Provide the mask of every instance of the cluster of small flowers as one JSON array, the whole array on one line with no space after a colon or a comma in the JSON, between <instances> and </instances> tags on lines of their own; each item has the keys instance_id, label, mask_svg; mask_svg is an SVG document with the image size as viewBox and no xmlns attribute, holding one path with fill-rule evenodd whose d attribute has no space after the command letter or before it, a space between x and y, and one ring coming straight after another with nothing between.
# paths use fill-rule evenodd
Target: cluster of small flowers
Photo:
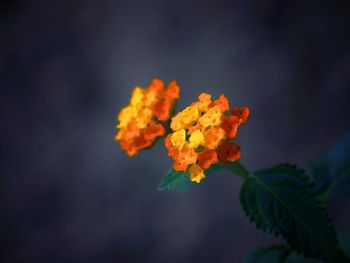
<instances>
[{"instance_id":1,"label":"cluster of small flowers","mask_svg":"<svg viewBox=\"0 0 350 263\"><path fill-rule=\"evenodd\" d=\"M169 156L174 160L173 168L178 171L187 171L190 175L190 179L198 183L205 177L204 171L213 164L219 161L225 164L230 161L234 161L240 158L240 149L239 145L229 141L236 137L238 127L242 124L246 123L249 115L249 110L247 107L239 108L235 108L229 111L229 104L226 97L222 95L216 100L212 101L211 95L203 93L198 97L198 101L194 102L189 106L172 118L171 125L173 132L166 137L165 142L165 146L167 147Z\"/></svg>"},{"instance_id":2,"label":"cluster of small flowers","mask_svg":"<svg viewBox=\"0 0 350 263\"><path fill-rule=\"evenodd\" d=\"M153 79L150 84L145 90L140 87L136 87L133 91L129 105L122 109L118 116L119 123L116 127L120 130L115 137L115 139L120 142L121 148L130 156L134 156L142 149L148 148L152 146L156 138L164 135L166 131L164 127L160 122L169 120L171 112L174 106L175 102L179 97L179 87L175 81L171 82L166 88L160 79Z\"/></svg>"}]
</instances>

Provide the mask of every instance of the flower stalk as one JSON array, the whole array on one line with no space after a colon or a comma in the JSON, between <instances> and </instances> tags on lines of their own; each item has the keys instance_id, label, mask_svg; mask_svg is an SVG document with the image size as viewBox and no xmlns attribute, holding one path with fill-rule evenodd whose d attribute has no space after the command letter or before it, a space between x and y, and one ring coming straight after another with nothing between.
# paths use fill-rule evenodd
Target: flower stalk
<instances>
[{"instance_id":1,"label":"flower stalk","mask_svg":"<svg viewBox=\"0 0 350 263\"><path fill-rule=\"evenodd\" d=\"M241 178L245 181L249 176L249 172L246 168L246 167L242 165L239 161L234 161L236 162L233 162L229 165L224 166L224 167L227 171L231 172L237 176Z\"/></svg>"}]
</instances>

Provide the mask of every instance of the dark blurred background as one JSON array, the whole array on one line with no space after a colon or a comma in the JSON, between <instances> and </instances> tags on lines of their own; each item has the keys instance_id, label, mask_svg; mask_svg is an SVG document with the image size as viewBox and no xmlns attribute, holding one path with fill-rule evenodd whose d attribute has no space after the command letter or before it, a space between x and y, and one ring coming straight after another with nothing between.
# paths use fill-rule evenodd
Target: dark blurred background
<instances>
[{"instance_id":1,"label":"dark blurred background","mask_svg":"<svg viewBox=\"0 0 350 263\"><path fill-rule=\"evenodd\" d=\"M1 262L242 262L249 251L259 245L282 242L281 240L255 229L242 212L238 198L241 181L233 175L223 172L212 177L198 187L186 193L156 191L163 174L172 165L161 142L150 152L144 152L134 158L127 157L114 140L117 113L128 101L132 88L136 85L146 86L152 78L158 77L167 82L177 80L181 87L180 109L195 99L203 91L218 95L225 92L233 106L248 106L252 109L249 123L240 129L238 140L242 148L242 163L252 170L269 166L282 161L294 162L307 169L307 162L325 151L350 129L350 1L167 1L163 0L133 1L85 1L2 1L0 8L1 165L0 230ZM327 205L339 232L350 227L350 203L340 198L332 198Z\"/></svg>"}]
</instances>

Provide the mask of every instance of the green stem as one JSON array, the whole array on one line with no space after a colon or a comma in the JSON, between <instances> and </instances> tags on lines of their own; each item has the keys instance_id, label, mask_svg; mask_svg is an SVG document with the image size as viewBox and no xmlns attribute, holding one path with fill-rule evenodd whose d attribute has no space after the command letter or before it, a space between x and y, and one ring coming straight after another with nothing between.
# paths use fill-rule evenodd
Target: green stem
<instances>
[{"instance_id":1,"label":"green stem","mask_svg":"<svg viewBox=\"0 0 350 263\"><path fill-rule=\"evenodd\" d=\"M244 180L248 179L249 175L249 172L240 162L236 161L235 162L229 163L225 165L223 165L223 169L224 168L229 171L240 177Z\"/></svg>"},{"instance_id":2,"label":"green stem","mask_svg":"<svg viewBox=\"0 0 350 263\"><path fill-rule=\"evenodd\" d=\"M325 203L328 197L332 191L333 189L337 184L340 178L344 175L348 174L350 170L350 167L347 167L341 171L333 178L331 182L328 186L321 194L320 198L322 203Z\"/></svg>"}]
</instances>

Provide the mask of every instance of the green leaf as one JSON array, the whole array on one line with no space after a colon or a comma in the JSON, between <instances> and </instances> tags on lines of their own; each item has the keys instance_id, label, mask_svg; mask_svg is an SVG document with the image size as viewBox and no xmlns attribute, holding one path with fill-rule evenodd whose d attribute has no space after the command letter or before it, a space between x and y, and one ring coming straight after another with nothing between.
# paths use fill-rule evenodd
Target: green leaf
<instances>
[{"instance_id":1,"label":"green leaf","mask_svg":"<svg viewBox=\"0 0 350 263\"><path fill-rule=\"evenodd\" d=\"M310 167L313 173L313 177L319 188L323 201L331 194L336 194L350 196L350 133L348 133L330 149L327 153L316 159L310 162Z\"/></svg>"},{"instance_id":2,"label":"green leaf","mask_svg":"<svg viewBox=\"0 0 350 263\"><path fill-rule=\"evenodd\" d=\"M258 247L248 254L245 260L245 263L327 263L324 261L310 258L306 258L293 252L289 247L280 245L281 246L275 245L270 246ZM336 263L345 262L345 263L349 262L347 258L338 259L332 262Z\"/></svg>"},{"instance_id":3,"label":"green leaf","mask_svg":"<svg viewBox=\"0 0 350 263\"><path fill-rule=\"evenodd\" d=\"M271 245L267 246L259 247L250 252L246 258L245 263L305 263L323 263L324 261L314 259L306 258L300 255L298 255L294 252L287 246L279 245ZM343 252L350 258L350 231L349 231L337 236L340 243L340 246ZM337 260L340 262L349 262L349 259L344 258L341 260Z\"/></svg>"},{"instance_id":4,"label":"green leaf","mask_svg":"<svg viewBox=\"0 0 350 263\"><path fill-rule=\"evenodd\" d=\"M304 255L304 256L318 259L331 260L337 255L337 242L335 230L328 215L322 206L315 191L314 186L304 172L293 165L285 164L281 164L272 168L260 170L251 175L245 182L241 189L240 196L241 203L244 210L251 222L255 223L256 227L273 234L282 236L293 250Z\"/></svg>"},{"instance_id":5,"label":"green leaf","mask_svg":"<svg viewBox=\"0 0 350 263\"><path fill-rule=\"evenodd\" d=\"M249 253L245 260L245 263L283 263L288 256L290 252L288 247L284 246L279 246L275 245L277 246L269 246L259 247Z\"/></svg>"},{"instance_id":6,"label":"green leaf","mask_svg":"<svg viewBox=\"0 0 350 263\"><path fill-rule=\"evenodd\" d=\"M324 262L319 260L313 259L307 259L293 252L288 246L278 245L267 246L259 247L250 252L246 258L244 263L321 263Z\"/></svg>"},{"instance_id":7,"label":"green leaf","mask_svg":"<svg viewBox=\"0 0 350 263\"><path fill-rule=\"evenodd\" d=\"M350 257L350 230L338 236L338 238L340 245L341 248L347 256L349 259Z\"/></svg>"},{"instance_id":8,"label":"green leaf","mask_svg":"<svg viewBox=\"0 0 350 263\"><path fill-rule=\"evenodd\" d=\"M170 190L175 190L183 192L196 185L196 183L191 181L189 178L189 174L187 172L177 171L176 171L172 169L167 173L165 174L158 188L159 191Z\"/></svg>"}]
</instances>

